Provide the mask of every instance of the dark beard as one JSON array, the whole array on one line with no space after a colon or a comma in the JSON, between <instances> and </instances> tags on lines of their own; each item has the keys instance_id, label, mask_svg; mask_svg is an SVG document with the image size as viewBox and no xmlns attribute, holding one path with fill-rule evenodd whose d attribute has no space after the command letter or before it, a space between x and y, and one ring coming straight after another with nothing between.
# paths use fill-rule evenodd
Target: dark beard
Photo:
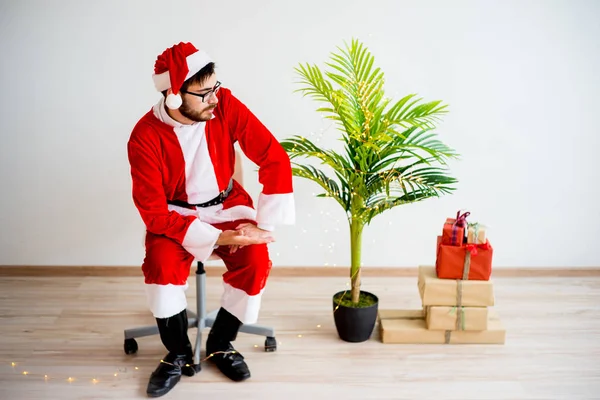
<instances>
[{"instance_id":1,"label":"dark beard","mask_svg":"<svg viewBox=\"0 0 600 400\"><path fill-rule=\"evenodd\" d=\"M209 113L206 112L212 110L217 106L212 106L208 108L201 112L195 110L188 107L188 105L184 102L179 109L179 112L185 117L193 121L198 122L209 121L213 116ZM204 113L207 116L203 116Z\"/></svg>"}]
</instances>

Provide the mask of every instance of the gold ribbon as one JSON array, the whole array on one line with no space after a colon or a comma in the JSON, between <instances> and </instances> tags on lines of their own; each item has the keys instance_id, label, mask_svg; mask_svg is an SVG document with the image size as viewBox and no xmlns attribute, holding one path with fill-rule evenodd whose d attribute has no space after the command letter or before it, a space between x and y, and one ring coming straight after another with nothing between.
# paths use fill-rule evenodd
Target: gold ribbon
<instances>
[{"instance_id":1,"label":"gold ribbon","mask_svg":"<svg viewBox=\"0 0 600 400\"><path fill-rule=\"evenodd\" d=\"M463 270L463 279L456 280L457 284L456 299L456 307L454 307L457 311L456 324L455 326L457 331L465 330L464 329L465 320L464 315L464 307L462 306L463 280L468 280L468 277L470 265L470 253L471 252L467 251ZM445 344L449 344L450 342L452 331L447 329L445 332Z\"/></svg>"},{"instance_id":2,"label":"gold ribbon","mask_svg":"<svg viewBox=\"0 0 600 400\"><path fill-rule=\"evenodd\" d=\"M445 344L449 344L450 343L451 335L452 331L448 330L446 330L445 333Z\"/></svg>"},{"instance_id":3,"label":"gold ribbon","mask_svg":"<svg viewBox=\"0 0 600 400\"><path fill-rule=\"evenodd\" d=\"M467 248L466 253L463 268L463 273L462 280L468 280L470 269L471 253Z\"/></svg>"}]
</instances>

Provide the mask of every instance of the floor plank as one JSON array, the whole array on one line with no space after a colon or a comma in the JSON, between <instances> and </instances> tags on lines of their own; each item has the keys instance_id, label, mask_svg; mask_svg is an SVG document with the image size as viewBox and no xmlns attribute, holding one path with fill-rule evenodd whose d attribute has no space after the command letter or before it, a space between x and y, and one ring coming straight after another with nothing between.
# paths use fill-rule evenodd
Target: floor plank
<instances>
[{"instance_id":1,"label":"floor plank","mask_svg":"<svg viewBox=\"0 0 600 400\"><path fill-rule=\"evenodd\" d=\"M272 277L265 293L260 323L274 326L277 331L278 351L270 354L263 351L264 338L241 334L235 344L246 357L253 375L249 382L230 383L207 363L199 375L184 379L165 399L209 398L234 399L329 399L336 397L353 399L600 399L600 277L534 277L495 278L496 310L507 330L506 345L393 345L381 343L376 329L369 342L354 344L342 342L337 337L331 313L331 294L348 286L344 277ZM138 339L139 352L132 356L124 355L123 348L123 329L155 323L147 311L141 279L132 277L81 277L3 277L0 281L0 399L144 399L147 378L165 352L157 336ZM415 277L366 277L362 287L379 295L381 308L421 308ZM218 308L221 286L219 277L208 277L208 308ZM190 304L194 304L195 283L192 279L188 296Z\"/></svg>"}]
</instances>

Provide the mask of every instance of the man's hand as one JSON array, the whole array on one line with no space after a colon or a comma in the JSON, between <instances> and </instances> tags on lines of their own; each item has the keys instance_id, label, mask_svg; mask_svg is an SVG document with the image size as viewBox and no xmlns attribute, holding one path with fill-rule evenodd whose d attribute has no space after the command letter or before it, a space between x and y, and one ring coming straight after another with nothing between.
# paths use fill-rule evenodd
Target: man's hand
<instances>
[{"instance_id":1,"label":"man's hand","mask_svg":"<svg viewBox=\"0 0 600 400\"><path fill-rule=\"evenodd\" d=\"M271 233L256 227L255 225L249 223L240 225L234 230L226 230L221 233L216 243L218 245L226 245L231 246L230 253L236 252L239 248L249 245L256 244L270 243L275 241Z\"/></svg>"},{"instance_id":2,"label":"man's hand","mask_svg":"<svg viewBox=\"0 0 600 400\"><path fill-rule=\"evenodd\" d=\"M275 242L272 232L264 230L259 228L255 225L250 223L244 223L237 226L236 230L240 232L245 236L254 238L267 239L271 242Z\"/></svg>"}]
</instances>

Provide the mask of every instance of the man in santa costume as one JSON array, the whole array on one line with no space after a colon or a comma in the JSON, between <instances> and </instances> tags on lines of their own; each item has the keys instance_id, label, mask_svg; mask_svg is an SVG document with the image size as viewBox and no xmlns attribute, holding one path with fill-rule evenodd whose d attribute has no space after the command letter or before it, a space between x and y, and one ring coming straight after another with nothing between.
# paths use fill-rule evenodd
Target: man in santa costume
<instances>
[{"instance_id":1,"label":"man in santa costume","mask_svg":"<svg viewBox=\"0 0 600 400\"><path fill-rule=\"evenodd\" d=\"M155 88L164 95L136 124L128 142L128 156L131 168L133 200L146 227L145 256L142 267L149 307L157 322L161 340L169 352L151 374L147 392L150 397L164 396L180 379L182 374L191 376L200 371L200 365L193 365L193 350L188 335L187 303L185 292L191 265L195 260L205 262L214 251L223 261L227 270L223 277L224 290L219 311L207 339L206 350L210 360L231 380L240 381L250 377L250 373L242 355L232 347L240 325L257 322L262 294L271 268L266 244L274 240L272 233L276 225L293 224L295 219L290 158L276 139L248 108L217 80L213 62L208 54L189 43L180 43L166 50L156 59L153 77ZM255 207L252 199L239 183L232 179L235 161L234 143L239 145L246 156L258 166L258 178L263 188Z\"/></svg>"}]
</instances>

